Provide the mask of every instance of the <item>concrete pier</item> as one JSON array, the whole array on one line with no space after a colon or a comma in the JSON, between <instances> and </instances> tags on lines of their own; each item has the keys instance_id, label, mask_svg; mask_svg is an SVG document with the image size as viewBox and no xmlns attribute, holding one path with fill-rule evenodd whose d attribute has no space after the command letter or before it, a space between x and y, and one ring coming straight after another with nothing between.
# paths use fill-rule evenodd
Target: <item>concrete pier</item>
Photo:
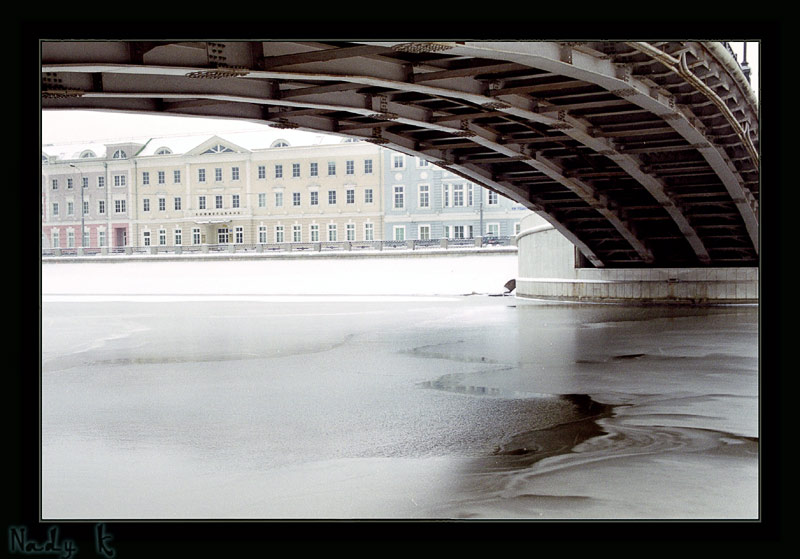
<instances>
[{"instance_id":1,"label":"concrete pier","mask_svg":"<svg viewBox=\"0 0 800 559\"><path fill-rule=\"evenodd\" d=\"M759 299L759 269L755 267L657 268L645 269L576 268L575 247L562 235L535 213L523 220L520 233L517 237L519 273L516 284L516 296L524 298L602 302L698 304L757 304Z\"/></svg>"}]
</instances>

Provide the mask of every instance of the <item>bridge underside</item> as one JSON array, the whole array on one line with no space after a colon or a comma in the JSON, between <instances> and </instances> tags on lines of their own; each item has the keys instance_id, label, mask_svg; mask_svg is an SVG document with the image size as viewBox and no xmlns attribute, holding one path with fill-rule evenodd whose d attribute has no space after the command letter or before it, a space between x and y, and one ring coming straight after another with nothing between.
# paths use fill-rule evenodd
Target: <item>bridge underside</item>
<instances>
[{"instance_id":1,"label":"bridge underside","mask_svg":"<svg viewBox=\"0 0 800 559\"><path fill-rule=\"evenodd\" d=\"M758 203L759 197L758 108L740 68L720 43L678 42L471 42L421 43L381 42L68 42L42 42L42 109L89 109L244 119L276 127L297 128L358 138L423 158L496 191L536 211L579 248L589 262L598 267L756 266L758 262Z\"/></svg>"}]
</instances>

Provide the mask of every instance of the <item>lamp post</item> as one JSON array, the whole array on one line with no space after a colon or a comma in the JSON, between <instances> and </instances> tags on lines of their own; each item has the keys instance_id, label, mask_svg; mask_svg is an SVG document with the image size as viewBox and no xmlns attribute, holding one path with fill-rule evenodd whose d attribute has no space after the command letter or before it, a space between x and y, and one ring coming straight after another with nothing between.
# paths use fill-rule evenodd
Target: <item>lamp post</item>
<instances>
[{"instance_id":1,"label":"lamp post","mask_svg":"<svg viewBox=\"0 0 800 559\"><path fill-rule=\"evenodd\" d=\"M80 209L81 215L81 243L80 245L82 249L85 248L84 243L85 228L84 223L85 216L84 205L84 194L83 173L78 167L73 164L69 164L69 166L75 168L80 174L81 179L80 183L81 195L81 205Z\"/></svg>"}]
</instances>

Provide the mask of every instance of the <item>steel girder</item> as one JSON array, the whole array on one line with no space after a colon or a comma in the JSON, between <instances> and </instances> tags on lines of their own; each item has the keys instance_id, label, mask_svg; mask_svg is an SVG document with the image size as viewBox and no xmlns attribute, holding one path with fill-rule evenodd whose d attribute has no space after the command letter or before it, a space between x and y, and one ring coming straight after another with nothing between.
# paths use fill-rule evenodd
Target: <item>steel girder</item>
<instances>
[{"instance_id":1,"label":"steel girder","mask_svg":"<svg viewBox=\"0 0 800 559\"><path fill-rule=\"evenodd\" d=\"M594 266L744 266L758 264L758 208L759 190L758 107L732 58L716 43L676 42L623 43L619 42L276 42L272 41L188 42L63 41L42 43L42 109L89 109L245 119L278 127L298 128L359 138L423 158L496 191L538 212L580 249Z\"/></svg>"}]
</instances>

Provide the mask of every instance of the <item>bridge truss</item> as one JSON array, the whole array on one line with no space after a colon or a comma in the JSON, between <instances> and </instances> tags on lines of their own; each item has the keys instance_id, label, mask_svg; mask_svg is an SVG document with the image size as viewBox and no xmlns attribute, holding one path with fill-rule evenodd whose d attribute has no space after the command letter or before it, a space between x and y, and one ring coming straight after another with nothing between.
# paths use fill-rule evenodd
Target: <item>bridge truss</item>
<instances>
[{"instance_id":1,"label":"bridge truss","mask_svg":"<svg viewBox=\"0 0 800 559\"><path fill-rule=\"evenodd\" d=\"M259 40L222 42L45 41L41 43L42 109L86 109L242 119L280 128L296 128L358 138L424 159L515 200L540 214L579 248L586 260L596 267L758 266L759 134L758 106L741 68L720 42L284 42Z\"/></svg>"}]
</instances>

